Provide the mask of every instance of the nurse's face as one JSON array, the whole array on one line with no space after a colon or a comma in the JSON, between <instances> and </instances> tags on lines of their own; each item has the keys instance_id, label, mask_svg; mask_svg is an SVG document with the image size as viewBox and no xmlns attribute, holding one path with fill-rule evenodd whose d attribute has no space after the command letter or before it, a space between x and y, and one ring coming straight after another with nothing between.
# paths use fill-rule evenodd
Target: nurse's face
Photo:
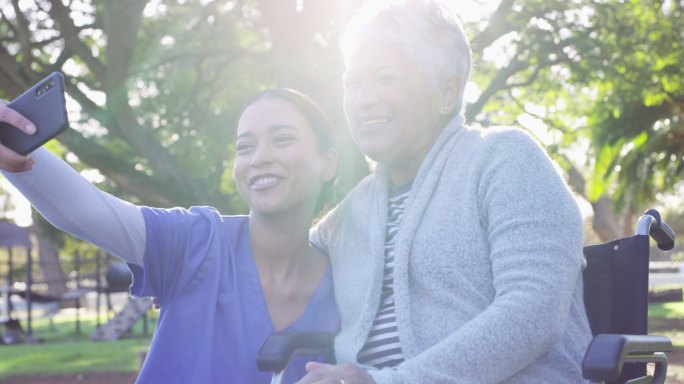
<instances>
[{"instance_id":1,"label":"nurse's face","mask_svg":"<svg viewBox=\"0 0 684 384\"><path fill-rule=\"evenodd\" d=\"M440 95L430 87L425 76L416 62L391 46L367 41L358 44L346 57L346 71L344 75L344 107L352 137L361 151L372 159L385 164L394 183L399 184L412 180L432 144L441 131L443 123L440 123Z\"/></svg>"},{"instance_id":2,"label":"nurse's face","mask_svg":"<svg viewBox=\"0 0 684 384\"><path fill-rule=\"evenodd\" d=\"M303 209L312 215L319 194L324 182L333 178L335 173L331 168L337 164L331 163L329 150L322 154L319 149L314 131L305 117L290 103L276 98L263 98L248 106L241 115L237 128L236 151L233 173L238 192L254 213L269 214L290 212L294 209Z\"/></svg>"}]
</instances>

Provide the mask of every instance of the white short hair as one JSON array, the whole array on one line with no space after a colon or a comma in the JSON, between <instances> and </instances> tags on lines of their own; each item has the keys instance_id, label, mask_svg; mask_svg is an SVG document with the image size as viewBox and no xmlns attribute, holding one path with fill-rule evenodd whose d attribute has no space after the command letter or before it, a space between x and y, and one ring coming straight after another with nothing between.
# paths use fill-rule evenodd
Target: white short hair
<instances>
[{"instance_id":1,"label":"white short hair","mask_svg":"<svg viewBox=\"0 0 684 384\"><path fill-rule=\"evenodd\" d=\"M379 1L368 3L358 10L351 19L340 39L340 45L345 62L347 62L350 52L359 41L370 40L395 47L404 54L414 59L425 73L428 83L435 89L450 77L457 76L459 80L457 103L455 111L460 112L463 106L463 93L469 76L471 65L471 51L469 43L459 19L433 0L396 0L392 1Z\"/></svg>"}]
</instances>

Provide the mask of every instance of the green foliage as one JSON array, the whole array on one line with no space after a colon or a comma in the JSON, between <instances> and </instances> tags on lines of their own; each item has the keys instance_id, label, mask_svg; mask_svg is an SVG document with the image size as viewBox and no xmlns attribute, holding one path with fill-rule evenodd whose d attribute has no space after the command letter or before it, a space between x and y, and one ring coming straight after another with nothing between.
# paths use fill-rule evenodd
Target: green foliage
<instances>
[{"instance_id":1,"label":"green foliage","mask_svg":"<svg viewBox=\"0 0 684 384\"><path fill-rule=\"evenodd\" d=\"M551 139L558 154L575 160L571 163L564 161L564 168L579 167L589 182L586 191L576 191L593 201L604 195L612 196L619 208L630 202L640 204L652 202L657 192L672 192L684 175L684 77L684 1L598 1L578 0L574 1L514 1L505 16L508 29L499 41L491 45L506 53L488 58L486 54L476 55L476 70L481 73L472 77L484 91L479 100L468 107L469 118L489 124L510 124L525 114L538 118L548 129L562 134L560 139ZM583 149L587 139L591 144L589 152Z\"/></svg>"},{"instance_id":2,"label":"green foliage","mask_svg":"<svg viewBox=\"0 0 684 384\"><path fill-rule=\"evenodd\" d=\"M213 205L226 214L247 212L232 184L231 168L235 123L243 102L257 91L274 86L294 87L309 93L330 111L339 126L343 157L337 196L343 196L368 170L347 134L342 111L340 77L344 67L335 41L351 9L361 0L323 0L311 2L248 0L183 1L171 0L142 1L126 0L106 2L87 0L54 4L49 12L31 1L19 2L19 11L6 5L0 18L0 94L8 99L53 69L66 73L73 130L59 137L60 153L79 170L89 174L99 171L98 187L135 203L156 206ZM465 26L473 43L473 82L478 90L465 111L469 123L477 125L518 125L531 130L576 182L575 191L593 201L609 195L618 205L650 203L657 192L673 191L684 173L684 1L507 0L499 2L495 12Z\"/></svg>"},{"instance_id":3,"label":"green foliage","mask_svg":"<svg viewBox=\"0 0 684 384\"><path fill-rule=\"evenodd\" d=\"M596 102L584 109L588 117L588 127L594 146L599 152L593 178L596 183L614 174L615 200L620 206L631 201L642 202L652 200L657 192L672 190L683 175L681 154L684 147L684 136L674 134L684 129L684 110L681 105L684 100L684 69L681 65L684 60L684 14L682 2L639 2L621 4L610 2L595 5L595 21L596 37L590 40L593 48L585 58L585 65L594 69L584 74L582 81L596 89ZM598 162L610 163L610 167L599 167Z\"/></svg>"},{"instance_id":4,"label":"green foliage","mask_svg":"<svg viewBox=\"0 0 684 384\"><path fill-rule=\"evenodd\" d=\"M309 92L316 98L325 98L339 91L340 64L336 46L330 45L340 24L331 22L338 17L333 1L323 1L308 5L298 12L293 4L257 1L241 2L226 0L203 2L164 0L152 2L129 1L100 2L86 0L66 4L56 3L50 11L26 1L18 8L3 6L0 29L7 31L0 40L0 68L7 80L0 82L0 88L11 96L49 71L60 70L67 74L67 93L76 103L70 114L72 131L60 136L59 141L74 155L69 159L78 170L97 169L104 177L97 186L118 196L136 203L155 206L213 205L226 214L244 212L244 206L226 180L230 177L229 146L233 141L237 116L245 100L258 91L272 86L291 86ZM337 101L333 105L332 114L342 112ZM292 18L298 18L298 28L292 28Z\"/></svg>"}]
</instances>

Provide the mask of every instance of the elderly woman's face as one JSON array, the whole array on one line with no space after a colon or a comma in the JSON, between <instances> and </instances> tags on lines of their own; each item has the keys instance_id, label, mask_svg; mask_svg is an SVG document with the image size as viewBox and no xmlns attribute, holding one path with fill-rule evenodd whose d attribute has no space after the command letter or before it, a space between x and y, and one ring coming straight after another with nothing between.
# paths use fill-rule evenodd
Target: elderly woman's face
<instances>
[{"instance_id":1,"label":"elderly woman's face","mask_svg":"<svg viewBox=\"0 0 684 384\"><path fill-rule=\"evenodd\" d=\"M350 130L355 141L361 151L369 157L386 165L395 184L402 181L410 181L442 128L440 122L440 98L437 92L428 85L426 77L415 61L403 54L392 46L366 42L362 42L346 56L344 105ZM396 180L394 173L407 173L408 180Z\"/></svg>"}]
</instances>

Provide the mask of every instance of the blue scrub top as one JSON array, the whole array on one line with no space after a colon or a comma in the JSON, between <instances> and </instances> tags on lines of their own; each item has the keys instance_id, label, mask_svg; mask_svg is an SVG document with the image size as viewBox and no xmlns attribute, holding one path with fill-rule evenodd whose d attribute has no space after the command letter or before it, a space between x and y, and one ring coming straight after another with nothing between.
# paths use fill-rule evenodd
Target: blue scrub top
<instances>
[{"instance_id":1,"label":"blue scrub top","mask_svg":"<svg viewBox=\"0 0 684 384\"><path fill-rule=\"evenodd\" d=\"M146 244L143 265L128 264L134 276L130 294L138 297L157 296L161 307L158 323L146 360L138 377L138 383L269 383L271 375L256 370L256 355L266 338L275 331L265 301L249 241L247 216L222 216L214 208L194 207L189 209L169 209L143 208L146 230ZM339 316L334 298L331 274L328 268L302 316L286 329L291 330L324 331L338 330ZM293 382L304 373L303 360L297 360L297 366L289 368L288 382Z\"/></svg>"}]
</instances>

